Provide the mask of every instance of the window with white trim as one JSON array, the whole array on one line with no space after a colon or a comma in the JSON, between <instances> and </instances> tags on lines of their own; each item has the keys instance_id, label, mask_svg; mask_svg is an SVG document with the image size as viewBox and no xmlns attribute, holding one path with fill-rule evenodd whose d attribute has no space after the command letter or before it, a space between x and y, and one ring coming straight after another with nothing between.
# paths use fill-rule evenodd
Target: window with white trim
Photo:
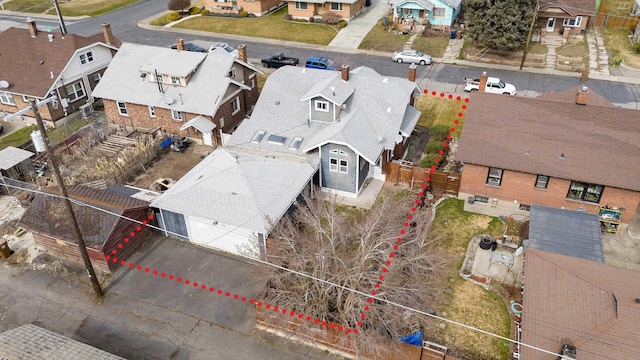
<instances>
[{"instance_id":1,"label":"window with white trim","mask_svg":"<svg viewBox=\"0 0 640 360\"><path fill-rule=\"evenodd\" d=\"M0 102L4 104L11 105L16 105L11 94L7 92L1 91L0 92Z\"/></svg>"},{"instance_id":2,"label":"window with white trim","mask_svg":"<svg viewBox=\"0 0 640 360\"><path fill-rule=\"evenodd\" d=\"M236 74L236 70L235 67L231 67L231 68L228 73L227 76L227 77L231 78L235 78Z\"/></svg>"},{"instance_id":3,"label":"window with white trim","mask_svg":"<svg viewBox=\"0 0 640 360\"><path fill-rule=\"evenodd\" d=\"M22 101L25 103L30 103L29 98L27 96L23 95L22 96Z\"/></svg>"},{"instance_id":4,"label":"window with white trim","mask_svg":"<svg viewBox=\"0 0 640 360\"><path fill-rule=\"evenodd\" d=\"M156 118L156 116L155 107L153 106L148 106L149 113L150 117L155 118Z\"/></svg>"},{"instance_id":5,"label":"window with white trim","mask_svg":"<svg viewBox=\"0 0 640 360\"><path fill-rule=\"evenodd\" d=\"M255 80L256 79L252 78L250 80L251 87L252 89L255 88Z\"/></svg>"},{"instance_id":6,"label":"window with white trim","mask_svg":"<svg viewBox=\"0 0 640 360\"><path fill-rule=\"evenodd\" d=\"M579 200L588 202L599 203L601 197L605 186L600 185L585 183L576 181L572 181L566 198L570 199Z\"/></svg>"},{"instance_id":7,"label":"window with white trim","mask_svg":"<svg viewBox=\"0 0 640 360\"><path fill-rule=\"evenodd\" d=\"M98 84L99 83L101 79L101 74L99 73L97 73L93 75L93 79L95 84Z\"/></svg>"},{"instance_id":8,"label":"window with white trim","mask_svg":"<svg viewBox=\"0 0 640 360\"><path fill-rule=\"evenodd\" d=\"M486 184L500 186L502 178L503 173L503 169L490 167L489 169L488 176L486 182Z\"/></svg>"},{"instance_id":9,"label":"window with white trim","mask_svg":"<svg viewBox=\"0 0 640 360\"><path fill-rule=\"evenodd\" d=\"M342 11L343 9L343 4L341 3L331 3L331 10L334 11Z\"/></svg>"},{"instance_id":10,"label":"window with white trim","mask_svg":"<svg viewBox=\"0 0 640 360\"><path fill-rule=\"evenodd\" d=\"M348 161L346 160L341 159L339 162L339 172L342 173L348 173Z\"/></svg>"},{"instance_id":11,"label":"window with white trim","mask_svg":"<svg viewBox=\"0 0 640 360\"><path fill-rule=\"evenodd\" d=\"M172 109L171 112L171 116L173 120L177 120L181 121L183 119L182 114L180 111L177 111Z\"/></svg>"},{"instance_id":12,"label":"window with white trim","mask_svg":"<svg viewBox=\"0 0 640 360\"><path fill-rule=\"evenodd\" d=\"M125 102L120 101L116 101L118 112L121 115L128 115L128 112L127 107Z\"/></svg>"},{"instance_id":13,"label":"window with white trim","mask_svg":"<svg viewBox=\"0 0 640 360\"><path fill-rule=\"evenodd\" d=\"M315 104L315 110L318 111L329 112L329 103L325 101L316 101Z\"/></svg>"},{"instance_id":14,"label":"window with white trim","mask_svg":"<svg viewBox=\"0 0 640 360\"><path fill-rule=\"evenodd\" d=\"M81 82L76 82L76 83L66 86L66 88L67 96L70 102L76 101L76 100L85 96L84 90Z\"/></svg>"},{"instance_id":15,"label":"window with white trim","mask_svg":"<svg viewBox=\"0 0 640 360\"><path fill-rule=\"evenodd\" d=\"M537 175L535 186L536 188L545 189L546 189L548 184L549 178L549 176L543 175Z\"/></svg>"},{"instance_id":16,"label":"window with white trim","mask_svg":"<svg viewBox=\"0 0 640 360\"><path fill-rule=\"evenodd\" d=\"M582 19L582 17L580 16L575 17L577 18L570 18L564 19L563 24L563 26L568 27L580 27Z\"/></svg>"},{"instance_id":17,"label":"window with white trim","mask_svg":"<svg viewBox=\"0 0 640 360\"><path fill-rule=\"evenodd\" d=\"M444 17L446 9L444 8L437 8L437 7L433 9L432 13L432 17Z\"/></svg>"},{"instance_id":18,"label":"window with white trim","mask_svg":"<svg viewBox=\"0 0 640 360\"><path fill-rule=\"evenodd\" d=\"M235 98L234 98L231 103L232 114L233 114L237 113L240 109L240 101L239 96Z\"/></svg>"},{"instance_id":19,"label":"window with white trim","mask_svg":"<svg viewBox=\"0 0 640 360\"><path fill-rule=\"evenodd\" d=\"M338 172L338 159L336 158L329 158L329 170L332 172Z\"/></svg>"},{"instance_id":20,"label":"window with white trim","mask_svg":"<svg viewBox=\"0 0 640 360\"><path fill-rule=\"evenodd\" d=\"M174 84L179 84L181 83L180 79L181 81L180 77L172 76L171 77L171 83Z\"/></svg>"},{"instance_id":21,"label":"window with white trim","mask_svg":"<svg viewBox=\"0 0 640 360\"><path fill-rule=\"evenodd\" d=\"M305 2L296 2L295 5L295 9L300 10L307 10L307 3Z\"/></svg>"},{"instance_id":22,"label":"window with white trim","mask_svg":"<svg viewBox=\"0 0 640 360\"><path fill-rule=\"evenodd\" d=\"M156 77L156 81L159 83L163 83L163 75L159 74Z\"/></svg>"},{"instance_id":23,"label":"window with white trim","mask_svg":"<svg viewBox=\"0 0 640 360\"><path fill-rule=\"evenodd\" d=\"M224 118L220 118L219 124L220 122L220 126L222 129L225 125L225 121Z\"/></svg>"},{"instance_id":24,"label":"window with white trim","mask_svg":"<svg viewBox=\"0 0 640 360\"><path fill-rule=\"evenodd\" d=\"M81 65L84 65L88 63L93 61L93 55L91 51L84 53L79 55L79 58Z\"/></svg>"}]
</instances>

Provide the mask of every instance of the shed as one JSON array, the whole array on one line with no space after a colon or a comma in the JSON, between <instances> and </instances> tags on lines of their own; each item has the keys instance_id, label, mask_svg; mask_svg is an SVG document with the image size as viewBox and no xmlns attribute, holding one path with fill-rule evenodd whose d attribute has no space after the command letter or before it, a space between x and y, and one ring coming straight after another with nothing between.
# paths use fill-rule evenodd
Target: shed
<instances>
[{"instance_id":1,"label":"shed","mask_svg":"<svg viewBox=\"0 0 640 360\"><path fill-rule=\"evenodd\" d=\"M31 164L28 160L35 154L29 151L10 146L0 151L0 173L4 176L17 180L22 180L25 173L26 174L32 172L33 168Z\"/></svg>"},{"instance_id":2,"label":"shed","mask_svg":"<svg viewBox=\"0 0 640 360\"><path fill-rule=\"evenodd\" d=\"M529 247L554 253L599 262L604 262L604 256L600 223L597 215L589 213L548 207L537 205L531 205L531 211L529 230Z\"/></svg>"},{"instance_id":3,"label":"shed","mask_svg":"<svg viewBox=\"0 0 640 360\"><path fill-rule=\"evenodd\" d=\"M81 185L67 186L69 197L74 200L72 204L85 244L94 267L109 272L117 266L117 262L128 258L147 238L152 230L128 219L134 219L140 222L151 221L148 202L115 193L92 188ZM74 237L71 222L66 215L66 209L57 189L45 189L49 194L41 193L37 195L20 221L19 225L33 232L35 241L38 246L54 256L67 260L81 262L81 256Z\"/></svg>"}]
</instances>

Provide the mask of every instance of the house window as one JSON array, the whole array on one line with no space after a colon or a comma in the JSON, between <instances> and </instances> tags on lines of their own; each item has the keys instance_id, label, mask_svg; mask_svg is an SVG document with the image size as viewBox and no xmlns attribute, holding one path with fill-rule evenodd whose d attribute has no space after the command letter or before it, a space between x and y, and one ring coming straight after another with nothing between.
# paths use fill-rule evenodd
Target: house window
<instances>
[{"instance_id":1,"label":"house window","mask_svg":"<svg viewBox=\"0 0 640 360\"><path fill-rule=\"evenodd\" d=\"M98 84L99 83L101 79L101 74L99 73L97 73L93 75L93 79L95 84Z\"/></svg>"},{"instance_id":2,"label":"house window","mask_svg":"<svg viewBox=\"0 0 640 360\"><path fill-rule=\"evenodd\" d=\"M22 101L25 103L29 103L29 98L27 96L23 95L22 96Z\"/></svg>"},{"instance_id":3,"label":"house window","mask_svg":"<svg viewBox=\"0 0 640 360\"><path fill-rule=\"evenodd\" d=\"M84 65L88 63L93 61L93 55L91 51L88 52L83 54L81 54L79 55L79 59L81 64Z\"/></svg>"},{"instance_id":4,"label":"house window","mask_svg":"<svg viewBox=\"0 0 640 360\"><path fill-rule=\"evenodd\" d=\"M117 101L118 113L121 115L128 115L127 107L125 102Z\"/></svg>"},{"instance_id":5,"label":"house window","mask_svg":"<svg viewBox=\"0 0 640 360\"><path fill-rule=\"evenodd\" d=\"M225 126L225 122L224 118L220 118L219 123L220 123L220 127L223 128Z\"/></svg>"},{"instance_id":6,"label":"house window","mask_svg":"<svg viewBox=\"0 0 640 360\"><path fill-rule=\"evenodd\" d=\"M545 189L547 188L549 177L544 175L537 175L535 186L536 188Z\"/></svg>"},{"instance_id":7,"label":"house window","mask_svg":"<svg viewBox=\"0 0 640 360\"><path fill-rule=\"evenodd\" d=\"M156 116L155 107L153 106L148 106L149 113L150 117L155 118Z\"/></svg>"},{"instance_id":8,"label":"house window","mask_svg":"<svg viewBox=\"0 0 640 360\"><path fill-rule=\"evenodd\" d=\"M444 17L446 9L444 8L434 8L432 14L433 17Z\"/></svg>"},{"instance_id":9,"label":"house window","mask_svg":"<svg viewBox=\"0 0 640 360\"><path fill-rule=\"evenodd\" d=\"M330 162L329 170L332 172L338 172L338 159L336 158L329 158Z\"/></svg>"},{"instance_id":10,"label":"house window","mask_svg":"<svg viewBox=\"0 0 640 360\"><path fill-rule=\"evenodd\" d=\"M503 169L496 168L491 167L489 170L488 176L485 184L500 186L502 178L503 173Z\"/></svg>"},{"instance_id":11,"label":"house window","mask_svg":"<svg viewBox=\"0 0 640 360\"><path fill-rule=\"evenodd\" d=\"M251 89L255 88L255 79L251 78L253 79L250 79L251 88L253 88Z\"/></svg>"},{"instance_id":12,"label":"house window","mask_svg":"<svg viewBox=\"0 0 640 360\"><path fill-rule=\"evenodd\" d=\"M342 11L343 9L343 4L341 3L331 3L331 10L334 11Z\"/></svg>"},{"instance_id":13,"label":"house window","mask_svg":"<svg viewBox=\"0 0 640 360\"><path fill-rule=\"evenodd\" d=\"M328 107L329 103L324 101L316 101L315 104L315 110L318 111L328 112L329 111Z\"/></svg>"},{"instance_id":14,"label":"house window","mask_svg":"<svg viewBox=\"0 0 640 360\"><path fill-rule=\"evenodd\" d=\"M564 19L563 25L566 27L580 27L582 19L582 17L580 16L575 17L577 18L572 18Z\"/></svg>"},{"instance_id":15,"label":"house window","mask_svg":"<svg viewBox=\"0 0 640 360\"><path fill-rule=\"evenodd\" d=\"M585 183L576 181L572 181L567 196L568 199L571 199L597 203L599 202L604 188L602 185L592 184Z\"/></svg>"},{"instance_id":16,"label":"house window","mask_svg":"<svg viewBox=\"0 0 640 360\"><path fill-rule=\"evenodd\" d=\"M67 86L66 87L67 97L69 98L70 102L72 102L76 100L85 96L83 88L81 82L78 82L71 85Z\"/></svg>"},{"instance_id":17,"label":"house window","mask_svg":"<svg viewBox=\"0 0 640 360\"><path fill-rule=\"evenodd\" d=\"M240 109L240 101L239 97L237 97L233 99L231 103L232 114L233 114L237 113Z\"/></svg>"},{"instance_id":18,"label":"house window","mask_svg":"<svg viewBox=\"0 0 640 360\"><path fill-rule=\"evenodd\" d=\"M173 110L172 108L171 113L171 115L173 120L177 120L181 121L182 119L182 113L179 111Z\"/></svg>"},{"instance_id":19,"label":"house window","mask_svg":"<svg viewBox=\"0 0 640 360\"><path fill-rule=\"evenodd\" d=\"M339 165L339 172L342 173L348 173L348 161L346 160L340 160Z\"/></svg>"},{"instance_id":20,"label":"house window","mask_svg":"<svg viewBox=\"0 0 640 360\"><path fill-rule=\"evenodd\" d=\"M174 84L179 84L181 83L180 78L180 77L171 76L171 83Z\"/></svg>"},{"instance_id":21,"label":"house window","mask_svg":"<svg viewBox=\"0 0 640 360\"><path fill-rule=\"evenodd\" d=\"M342 150L337 149L333 149L328 152L331 154L338 154L342 156L347 156L348 154L348 153Z\"/></svg>"},{"instance_id":22,"label":"house window","mask_svg":"<svg viewBox=\"0 0 640 360\"><path fill-rule=\"evenodd\" d=\"M235 78L236 74L236 70L233 66L229 71L227 77L231 78Z\"/></svg>"},{"instance_id":23,"label":"house window","mask_svg":"<svg viewBox=\"0 0 640 360\"><path fill-rule=\"evenodd\" d=\"M11 94L8 93L3 91L0 91L0 102L4 103L2 104L12 105L16 105Z\"/></svg>"},{"instance_id":24,"label":"house window","mask_svg":"<svg viewBox=\"0 0 640 360\"><path fill-rule=\"evenodd\" d=\"M296 2L295 5L295 9L300 10L307 10L307 3L305 2Z\"/></svg>"},{"instance_id":25,"label":"house window","mask_svg":"<svg viewBox=\"0 0 640 360\"><path fill-rule=\"evenodd\" d=\"M163 83L163 75L159 74L156 77L156 81L159 83Z\"/></svg>"}]
</instances>

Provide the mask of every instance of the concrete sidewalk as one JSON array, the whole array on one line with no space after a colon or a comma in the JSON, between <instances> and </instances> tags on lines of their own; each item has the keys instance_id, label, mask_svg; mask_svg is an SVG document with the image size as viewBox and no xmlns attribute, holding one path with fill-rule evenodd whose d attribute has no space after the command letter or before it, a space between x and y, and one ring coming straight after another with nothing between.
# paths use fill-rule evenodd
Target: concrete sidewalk
<instances>
[{"instance_id":1,"label":"concrete sidewalk","mask_svg":"<svg viewBox=\"0 0 640 360\"><path fill-rule=\"evenodd\" d=\"M378 22L382 18L385 16L390 9L389 3L385 0L372 0L370 7L363 9L363 13L361 13L353 19L349 21L348 26L340 30L328 46L335 47L357 49L364 38Z\"/></svg>"}]
</instances>

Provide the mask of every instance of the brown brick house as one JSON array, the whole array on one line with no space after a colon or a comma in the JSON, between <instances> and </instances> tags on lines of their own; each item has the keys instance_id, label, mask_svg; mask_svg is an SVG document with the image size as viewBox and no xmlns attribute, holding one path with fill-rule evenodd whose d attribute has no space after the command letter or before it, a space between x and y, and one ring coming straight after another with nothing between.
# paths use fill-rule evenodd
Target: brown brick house
<instances>
[{"instance_id":1,"label":"brown brick house","mask_svg":"<svg viewBox=\"0 0 640 360\"><path fill-rule=\"evenodd\" d=\"M112 35L110 24L102 24L102 33L88 37L72 34L62 35L58 32L47 32L37 26L35 20L28 20L26 29L12 27L0 33L0 54L2 54L2 64L0 68L0 81L6 82L0 89L0 110L4 114L14 113L29 106L29 99L34 98L39 101L52 96L56 96L60 105L56 110L50 103L39 108L41 116L50 126L68 117L76 117L81 106L90 106L93 101L92 92L117 50L121 42ZM33 113L27 113L24 118L33 117Z\"/></svg>"},{"instance_id":2,"label":"brown brick house","mask_svg":"<svg viewBox=\"0 0 640 360\"><path fill-rule=\"evenodd\" d=\"M281 0L237 0L235 6L231 0L204 0L204 7L214 13L233 13L237 14L241 11L245 11L256 16L262 16L279 7L279 5L285 3Z\"/></svg>"},{"instance_id":3,"label":"brown brick house","mask_svg":"<svg viewBox=\"0 0 640 360\"><path fill-rule=\"evenodd\" d=\"M107 272L113 270L118 264L113 262L113 257L119 261L124 260L132 254L139 245L147 239L150 234L150 228L142 226L138 229L139 224L118 216L135 219L140 222L150 220L148 216L150 214L148 202L105 190L100 190L80 185L67 186L69 197L90 205L92 207L73 204L74 211L93 266ZM63 202L60 198L38 193L18 224L32 232L37 246L54 256L62 259L81 263L82 259ZM60 194L57 188L46 191L54 194Z\"/></svg>"},{"instance_id":4,"label":"brown brick house","mask_svg":"<svg viewBox=\"0 0 640 360\"><path fill-rule=\"evenodd\" d=\"M257 100L258 94L256 74L262 72L246 61L246 50L242 45L239 60L225 52L215 52L205 53L175 50L168 48L124 43L104 75L103 79L94 91L94 96L103 99L107 119L114 124L147 129L157 127L171 134L177 134L201 140L205 145L218 146L222 144L226 134L230 134L252 109ZM179 45L184 43L179 39Z\"/></svg>"},{"instance_id":5,"label":"brown brick house","mask_svg":"<svg viewBox=\"0 0 640 360\"><path fill-rule=\"evenodd\" d=\"M360 13L365 5L367 0L333 0L327 1L322 0L318 1L288 1L288 14L294 18L307 20L311 17L317 17L321 19L324 13L331 12L338 14L343 20L350 20Z\"/></svg>"},{"instance_id":6,"label":"brown brick house","mask_svg":"<svg viewBox=\"0 0 640 360\"><path fill-rule=\"evenodd\" d=\"M596 15L596 0L561 0L555 1L543 0L540 1L537 15L536 26L542 31L549 33L558 33L561 31L567 31L572 35L581 34L587 26L590 19Z\"/></svg>"},{"instance_id":7,"label":"brown brick house","mask_svg":"<svg viewBox=\"0 0 640 360\"><path fill-rule=\"evenodd\" d=\"M483 93L472 93L458 150L459 160L464 163L459 196L465 199L470 196L500 201L504 204L513 204L514 211L532 204L598 213L600 206L625 208L621 221L628 224L640 202L640 144L638 140L640 133L639 111L617 108L592 91L578 87L556 94L545 94L537 98L504 97Z\"/></svg>"}]
</instances>

